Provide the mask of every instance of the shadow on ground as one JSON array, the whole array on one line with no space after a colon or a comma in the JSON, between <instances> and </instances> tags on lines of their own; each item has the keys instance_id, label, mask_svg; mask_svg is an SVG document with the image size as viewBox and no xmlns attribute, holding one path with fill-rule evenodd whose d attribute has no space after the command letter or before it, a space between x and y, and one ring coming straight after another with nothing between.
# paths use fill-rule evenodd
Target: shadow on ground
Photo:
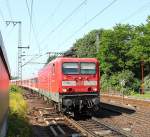
<instances>
[{"instance_id":1,"label":"shadow on ground","mask_svg":"<svg viewBox=\"0 0 150 137\"><path fill-rule=\"evenodd\" d=\"M71 127L67 126L69 125L61 124L57 123L57 125L55 124L51 124L47 126L43 126L35 125L32 126L33 132L33 137L42 137L46 136L55 137L53 136L62 137L67 137L75 135L73 136L77 135L76 136L80 134L80 133L76 131L76 130Z\"/></svg>"}]
</instances>

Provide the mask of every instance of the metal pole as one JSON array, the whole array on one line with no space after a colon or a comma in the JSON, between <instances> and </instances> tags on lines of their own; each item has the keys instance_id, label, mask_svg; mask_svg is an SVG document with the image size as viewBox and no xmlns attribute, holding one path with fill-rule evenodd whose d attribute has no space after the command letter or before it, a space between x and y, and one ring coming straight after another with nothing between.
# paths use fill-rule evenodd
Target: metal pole
<instances>
[{"instance_id":1,"label":"metal pole","mask_svg":"<svg viewBox=\"0 0 150 137\"><path fill-rule=\"evenodd\" d=\"M22 27L22 22L20 21L6 21L6 25L9 26L7 25L13 24L15 27L18 23L19 24L18 33L18 77L21 81L22 79L22 49L25 48L30 48L28 47L22 47L22 29L21 31Z\"/></svg>"},{"instance_id":2,"label":"metal pole","mask_svg":"<svg viewBox=\"0 0 150 137\"><path fill-rule=\"evenodd\" d=\"M19 77L21 81L21 86L22 84L22 57L26 55L22 55L22 49L29 49L29 45L28 47L22 46L22 23L20 22L18 22L19 26L19 30L18 35L19 33L18 38L18 77Z\"/></svg>"},{"instance_id":3,"label":"metal pole","mask_svg":"<svg viewBox=\"0 0 150 137\"><path fill-rule=\"evenodd\" d=\"M22 47L21 38L21 22L18 22L19 26L18 33L18 76L22 82L22 50L21 45ZM22 84L22 83L21 82L21 84Z\"/></svg>"}]
</instances>

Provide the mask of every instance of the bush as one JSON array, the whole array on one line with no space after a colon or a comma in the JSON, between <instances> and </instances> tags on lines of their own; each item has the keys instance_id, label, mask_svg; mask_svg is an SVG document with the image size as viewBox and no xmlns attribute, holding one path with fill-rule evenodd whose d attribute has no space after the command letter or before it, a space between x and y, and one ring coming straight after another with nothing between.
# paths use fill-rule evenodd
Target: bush
<instances>
[{"instance_id":1,"label":"bush","mask_svg":"<svg viewBox=\"0 0 150 137\"><path fill-rule=\"evenodd\" d=\"M107 75L105 74L104 74L101 76L101 80L100 85L103 92L104 90L104 92L108 90L109 84L109 80Z\"/></svg>"},{"instance_id":2,"label":"bush","mask_svg":"<svg viewBox=\"0 0 150 137\"><path fill-rule=\"evenodd\" d=\"M150 88L150 74L148 75L144 78L144 88L147 88L145 89Z\"/></svg>"},{"instance_id":3,"label":"bush","mask_svg":"<svg viewBox=\"0 0 150 137\"><path fill-rule=\"evenodd\" d=\"M11 85L10 88L10 92L17 92L22 93L22 89L19 87L15 85Z\"/></svg>"},{"instance_id":4,"label":"bush","mask_svg":"<svg viewBox=\"0 0 150 137\"><path fill-rule=\"evenodd\" d=\"M10 94L10 101L9 105L10 109L10 113L14 114L14 113L22 117L25 117L26 116L27 108L27 104L25 100L24 100L22 95L20 94L22 93L17 92L13 92L11 93Z\"/></svg>"},{"instance_id":5,"label":"bush","mask_svg":"<svg viewBox=\"0 0 150 137\"><path fill-rule=\"evenodd\" d=\"M101 80L101 87L103 91L107 90L108 88L108 87L116 91L120 91L124 90L124 93L128 95L131 93L132 95L133 91L138 91L140 85L140 81L138 79L134 78L134 74L130 71L129 70L125 70L125 71L114 73L113 75L109 76L105 74L102 75ZM125 80L123 81L125 81L125 85L123 85L125 86L121 85L121 81Z\"/></svg>"},{"instance_id":6,"label":"bush","mask_svg":"<svg viewBox=\"0 0 150 137\"><path fill-rule=\"evenodd\" d=\"M25 118L21 117L14 113L15 114L9 114L8 123L8 136L6 137L30 137L31 135L31 130L29 126L28 122Z\"/></svg>"},{"instance_id":7,"label":"bush","mask_svg":"<svg viewBox=\"0 0 150 137\"><path fill-rule=\"evenodd\" d=\"M9 106L10 108L8 120L8 137L30 137L31 135L31 129L26 117L27 111L27 104L25 100L23 98L22 93L21 95L22 91L21 88L20 88L16 86L11 86L10 89L10 99Z\"/></svg>"}]
</instances>

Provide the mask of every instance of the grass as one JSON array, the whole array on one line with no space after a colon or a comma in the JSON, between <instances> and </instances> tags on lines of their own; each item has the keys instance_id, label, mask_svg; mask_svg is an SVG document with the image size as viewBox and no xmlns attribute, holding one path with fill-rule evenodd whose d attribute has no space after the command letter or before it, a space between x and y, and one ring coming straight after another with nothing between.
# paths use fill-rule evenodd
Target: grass
<instances>
[{"instance_id":1,"label":"grass","mask_svg":"<svg viewBox=\"0 0 150 137\"><path fill-rule=\"evenodd\" d=\"M150 99L150 92L147 92L144 94L135 93L131 96L139 99Z\"/></svg>"},{"instance_id":2,"label":"grass","mask_svg":"<svg viewBox=\"0 0 150 137\"><path fill-rule=\"evenodd\" d=\"M22 89L16 86L11 86L10 91L10 99L9 104L10 110L8 120L8 136L6 137L30 137L31 135L31 129L26 117L27 115L27 104L25 100L23 98L22 93Z\"/></svg>"}]
</instances>

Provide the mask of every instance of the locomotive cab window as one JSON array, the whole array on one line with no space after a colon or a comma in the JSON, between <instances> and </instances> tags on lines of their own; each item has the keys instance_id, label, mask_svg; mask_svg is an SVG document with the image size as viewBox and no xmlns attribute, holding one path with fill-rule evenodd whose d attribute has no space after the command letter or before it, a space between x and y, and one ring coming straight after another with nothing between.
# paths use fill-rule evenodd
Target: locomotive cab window
<instances>
[{"instance_id":1,"label":"locomotive cab window","mask_svg":"<svg viewBox=\"0 0 150 137\"><path fill-rule=\"evenodd\" d=\"M80 73L83 74L96 74L96 64L95 63L87 62L82 62L80 65L81 69L80 67Z\"/></svg>"},{"instance_id":2,"label":"locomotive cab window","mask_svg":"<svg viewBox=\"0 0 150 137\"><path fill-rule=\"evenodd\" d=\"M79 64L78 63L70 62L66 62L68 63L63 63L62 69L64 74L79 74Z\"/></svg>"}]
</instances>

